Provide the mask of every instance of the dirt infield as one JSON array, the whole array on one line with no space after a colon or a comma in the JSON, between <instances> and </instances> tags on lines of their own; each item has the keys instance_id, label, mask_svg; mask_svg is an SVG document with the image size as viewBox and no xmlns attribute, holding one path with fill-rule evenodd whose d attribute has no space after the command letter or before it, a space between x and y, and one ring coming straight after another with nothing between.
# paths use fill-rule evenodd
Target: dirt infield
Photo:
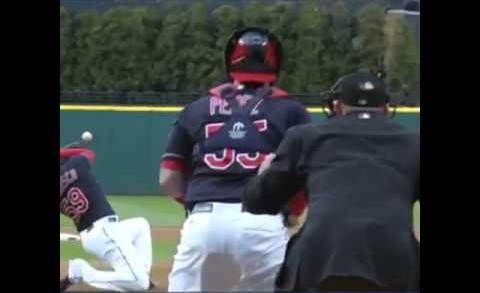
<instances>
[{"instance_id":1,"label":"dirt infield","mask_svg":"<svg viewBox=\"0 0 480 293\"><path fill-rule=\"evenodd\" d=\"M161 228L155 227L157 228L152 228L152 237L153 239L157 239L157 241L179 241L180 237L180 230L181 229L172 227L173 228Z\"/></svg>"},{"instance_id":2,"label":"dirt infield","mask_svg":"<svg viewBox=\"0 0 480 293\"><path fill-rule=\"evenodd\" d=\"M157 288L150 292L165 292L168 287L168 275L170 271L172 265L172 261L166 261L164 262L157 262L152 265L151 279L157 284ZM179 228L172 227L170 228L165 228L154 227L152 230L152 241L162 242L160 241L171 242L178 241L180 236L180 232ZM84 284L79 284L71 287L68 291L103 291ZM60 262L60 268L61 276L65 276L67 272L67 262ZM108 266L99 262L95 262L91 264L98 269L109 270ZM74 229L62 229L62 232L71 233L77 234Z\"/></svg>"},{"instance_id":3,"label":"dirt infield","mask_svg":"<svg viewBox=\"0 0 480 293\"><path fill-rule=\"evenodd\" d=\"M172 265L172 261L167 261L163 262L157 262L153 264L152 268L151 279L157 284L157 288L152 292L166 292L168 285L168 275L170 271ZM152 228L152 237L154 241L178 241L180 236L179 228L157 228ZM68 290L73 291L102 291L84 284L80 284L73 286ZM65 276L67 271L67 262L61 262L60 265L61 276ZM92 263L92 265L100 269L110 270L106 265L99 263ZM416 227L415 234L419 240L420 238L420 234L419 227ZM75 230L71 229L62 229L62 232L75 233Z\"/></svg>"},{"instance_id":4,"label":"dirt infield","mask_svg":"<svg viewBox=\"0 0 480 293\"><path fill-rule=\"evenodd\" d=\"M157 285L156 289L149 292L163 292L167 291L168 283L168 274L171 268L172 262L162 262L158 263L154 263L152 267L152 272L151 277ZM68 291L102 291L102 290L94 288L84 284L79 284L71 287ZM67 264L68 263L64 262L60 263L60 267L61 275L64 276L67 271ZM91 264L100 269L106 269L108 268L97 263L93 263Z\"/></svg>"},{"instance_id":5,"label":"dirt infield","mask_svg":"<svg viewBox=\"0 0 480 293\"><path fill-rule=\"evenodd\" d=\"M153 227L151 228L152 234L152 239L159 241L178 241L180 236L180 229L176 227ZM78 234L76 230L73 228L63 228L62 227L61 232L67 233Z\"/></svg>"}]
</instances>

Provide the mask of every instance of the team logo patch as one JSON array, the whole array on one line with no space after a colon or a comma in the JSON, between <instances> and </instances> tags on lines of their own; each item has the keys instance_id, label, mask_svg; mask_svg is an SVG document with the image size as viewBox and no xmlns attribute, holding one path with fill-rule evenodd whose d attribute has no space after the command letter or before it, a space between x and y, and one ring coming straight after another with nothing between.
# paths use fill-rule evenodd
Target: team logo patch
<instances>
[{"instance_id":1,"label":"team logo patch","mask_svg":"<svg viewBox=\"0 0 480 293\"><path fill-rule=\"evenodd\" d=\"M240 122L236 122L233 126L229 133L230 138L235 139L242 139L245 137L246 131L242 130L245 128L244 124Z\"/></svg>"}]
</instances>

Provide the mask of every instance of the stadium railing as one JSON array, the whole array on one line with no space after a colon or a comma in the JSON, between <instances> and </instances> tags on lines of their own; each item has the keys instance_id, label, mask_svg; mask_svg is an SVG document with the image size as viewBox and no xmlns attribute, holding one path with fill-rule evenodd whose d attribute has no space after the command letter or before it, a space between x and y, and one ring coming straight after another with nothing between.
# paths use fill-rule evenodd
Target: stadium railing
<instances>
[{"instance_id":1,"label":"stadium railing","mask_svg":"<svg viewBox=\"0 0 480 293\"><path fill-rule=\"evenodd\" d=\"M185 105L206 94L201 92L114 92L92 91L64 91L60 93L60 104L95 104L118 105ZM322 100L319 95L307 94L298 94L292 93L291 95L298 98L302 103L308 106L317 106L321 104ZM418 106L419 102L412 102L412 100L405 97L400 94L392 94L392 99L396 105L412 107Z\"/></svg>"}]
</instances>

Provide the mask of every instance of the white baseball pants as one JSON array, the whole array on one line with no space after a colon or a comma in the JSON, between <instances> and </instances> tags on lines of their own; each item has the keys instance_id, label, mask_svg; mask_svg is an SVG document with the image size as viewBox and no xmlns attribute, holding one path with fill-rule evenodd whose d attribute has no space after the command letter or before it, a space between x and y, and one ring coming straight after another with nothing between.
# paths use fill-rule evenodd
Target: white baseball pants
<instances>
[{"instance_id":1,"label":"white baseball pants","mask_svg":"<svg viewBox=\"0 0 480 293\"><path fill-rule=\"evenodd\" d=\"M283 224L281 215L255 215L241 211L241 204L231 203L203 203L197 205L184 224L181 233L181 241L177 249L172 270L169 276L169 292L206 291L273 291L276 277L284 258L288 234ZM199 212L195 212L198 206Z\"/></svg>"},{"instance_id":2,"label":"white baseball pants","mask_svg":"<svg viewBox=\"0 0 480 293\"><path fill-rule=\"evenodd\" d=\"M76 259L69 262L69 270L68 275L70 280L74 283L83 282L100 289L120 291L132 291L147 290L149 286L149 278L152 262L152 246L150 226L146 219L142 218L135 218L114 222L109 221L110 216L98 220L93 224L93 228L89 231L82 231L80 235L83 248L89 253L96 255L99 259L111 265L114 271L101 271L96 269L82 259Z\"/></svg>"}]
</instances>

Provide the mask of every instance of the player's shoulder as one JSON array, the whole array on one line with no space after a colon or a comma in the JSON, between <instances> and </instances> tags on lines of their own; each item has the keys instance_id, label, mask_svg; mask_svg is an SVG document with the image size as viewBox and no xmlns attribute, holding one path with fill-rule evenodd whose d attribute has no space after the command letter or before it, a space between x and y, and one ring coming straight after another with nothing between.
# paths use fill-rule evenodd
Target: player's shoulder
<instances>
[{"instance_id":1,"label":"player's shoulder","mask_svg":"<svg viewBox=\"0 0 480 293\"><path fill-rule=\"evenodd\" d=\"M266 98L266 102L274 109L279 108L286 108L293 111L297 110L302 111L306 111L306 107L296 96L292 95L285 91L279 88L273 87L272 90L272 94Z\"/></svg>"},{"instance_id":2,"label":"player's shoulder","mask_svg":"<svg viewBox=\"0 0 480 293\"><path fill-rule=\"evenodd\" d=\"M413 138L420 138L420 131L419 129L412 126L403 124L393 119L387 119L386 122L387 128L388 126L391 130L399 132L404 134Z\"/></svg>"},{"instance_id":3,"label":"player's shoulder","mask_svg":"<svg viewBox=\"0 0 480 293\"><path fill-rule=\"evenodd\" d=\"M184 106L180 113L184 115L187 115L193 113L199 112L205 108L205 105L207 105L209 101L209 96L207 95L200 96L200 97Z\"/></svg>"},{"instance_id":4,"label":"player's shoulder","mask_svg":"<svg viewBox=\"0 0 480 293\"><path fill-rule=\"evenodd\" d=\"M284 90L280 88L276 87L272 87L272 92L271 97L274 98L281 98L285 99L292 98L287 91Z\"/></svg>"},{"instance_id":5,"label":"player's shoulder","mask_svg":"<svg viewBox=\"0 0 480 293\"><path fill-rule=\"evenodd\" d=\"M301 105L301 104L295 96L280 88L276 87L272 87L271 89L271 93L268 97L270 101L271 100L280 103L297 104Z\"/></svg>"},{"instance_id":6,"label":"player's shoulder","mask_svg":"<svg viewBox=\"0 0 480 293\"><path fill-rule=\"evenodd\" d=\"M391 118L386 118L382 132L401 138L403 142L409 145L418 149L419 151L420 143L420 129L411 125L407 125Z\"/></svg>"},{"instance_id":7,"label":"player's shoulder","mask_svg":"<svg viewBox=\"0 0 480 293\"><path fill-rule=\"evenodd\" d=\"M89 159L86 156L82 155L76 155L71 157L70 157L66 163L64 164L64 168L69 168L67 169L74 168L78 172L86 171L90 170L91 167Z\"/></svg>"},{"instance_id":8,"label":"player's shoulder","mask_svg":"<svg viewBox=\"0 0 480 293\"><path fill-rule=\"evenodd\" d=\"M219 85L214 86L205 93L203 93L200 97L186 105L181 112L182 114L187 115L195 114L195 115L203 113L208 114L210 110L211 100L213 99L217 99L221 100L223 95L224 95L224 91L228 90L232 88L232 84L228 83L224 83Z\"/></svg>"},{"instance_id":9,"label":"player's shoulder","mask_svg":"<svg viewBox=\"0 0 480 293\"><path fill-rule=\"evenodd\" d=\"M209 106L209 95L204 95L194 101L189 103L190 104L185 105L178 115L177 120L179 122L184 126L188 127L193 126L199 123L204 117L208 116Z\"/></svg>"}]
</instances>

